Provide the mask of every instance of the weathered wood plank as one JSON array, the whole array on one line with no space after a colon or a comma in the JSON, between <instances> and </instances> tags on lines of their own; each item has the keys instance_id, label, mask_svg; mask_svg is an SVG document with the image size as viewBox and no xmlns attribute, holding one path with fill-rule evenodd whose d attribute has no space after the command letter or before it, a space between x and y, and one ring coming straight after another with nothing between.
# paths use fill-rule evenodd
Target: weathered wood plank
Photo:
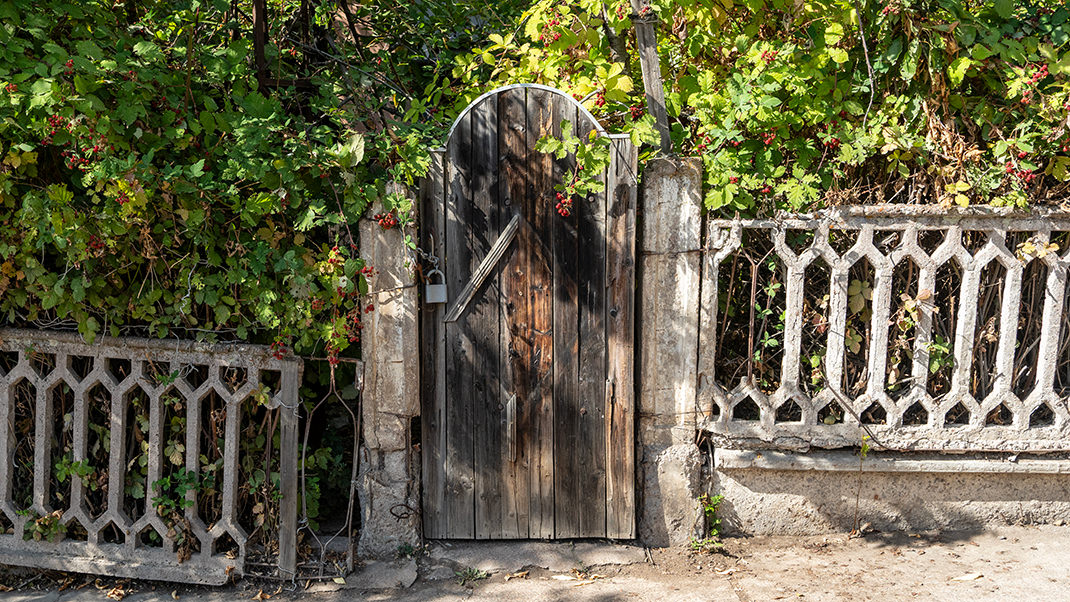
<instances>
[{"instance_id":1,"label":"weathered wood plank","mask_svg":"<svg viewBox=\"0 0 1070 602\"><path fill-rule=\"evenodd\" d=\"M639 17L634 20L637 46L640 62L648 111L653 116L660 135L660 151L667 155L672 153L672 148L668 118L664 95L664 87L660 67L660 60L657 50L656 17L642 15L643 0L631 0L632 9Z\"/></svg>"},{"instance_id":2,"label":"weathered wood plank","mask_svg":"<svg viewBox=\"0 0 1070 602\"><path fill-rule=\"evenodd\" d=\"M421 339L432 350L421 355L421 429L423 510L422 514L424 534L427 538L444 537L443 528L445 516L445 387L445 327L441 324L444 304L425 304L421 308ZM420 246L439 258L444 257L445 226L444 153L435 151L431 155L431 167L420 188L421 218Z\"/></svg>"},{"instance_id":3,"label":"weathered wood plank","mask_svg":"<svg viewBox=\"0 0 1070 602\"><path fill-rule=\"evenodd\" d=\"M578 311L578 412L575 418L579 437L576 448L574 469L587 503L577 506L579 537L606 537L606 458L605 403L607 348L605 315L606 309L606 189L577 201L573 216L578 232L579 255L577 265ZM581 113L576 126L577 135L585 140L596 125ZM603 171L595 176L604 184L607 175Z\"/></svg>"},{"instance_id":4,"label":"weathered wood plank","mask_svg":"<svg viewBox=\"0 0 1070 602\"><path fill-rule=\"evenodd\" d=\"M634 362L635 216L637 197L635 177L637 170L637 150L626 137L612 140L611 163L607 177L608 203L606 233L607 296L608 380L606 393L607 513L607 537L617 539L635 538L635 505Z\"/></svg>"},{"instance_id":5,"label":"weathered wood plank","mask_svg":"<svg viewBox=\"0 0 1070 602\"><path fill-rule=\"evenodd\" d=\"M448 387L445 399L446 413L445 523L440 535L449 538L471 538L475 537L474 488L474 442L472 389L474 350L472 333L467 320L445 324L446 338L446 380ZM454 299L468 280L472 234L477 227L474 223L470 190L470 166L472 154L471 133L471 112L463 116L448 144L446 174L448 186L446 208L446 277L448 296Z\"/></svg>"},{"instance_id":6,"label":"weathered wood plank","mask_svg":"<svg viewBox=\"0 0 1070 602\"><path fill-rule=\"evenodd\" d=\"M518 429L521 448L530 450L529 538L547 539L554 537L554 397L553 380L553 364L554 346L552 227L554 218L554 172L550 155L532 151L538 139L552 132L552 94L542 90L528 90L526 102L527 124L524 143L529 150L527 166L528 181L524 183L524 204L528 211L532 244L524 246L528 254L527 271L524 287L529 304L529 323L526 330L528 345L519 359L527 376L528 396L521 400L520 420L522 428Z\"/></svg>"},{"instance_id":7,"label":"weathered wood plank","mask_svg":"<svg viewBox=\"0 0 1070 602\"><path fill-rule=\"evenodd\" d=\"M554 344L553 348L555 444L554 486L555 494L555 538L580 537L579 508L591 501L585 494L583 467L576 447L581 437L579 426L580 399L579 384L579 316L578 312L579 242L577 223L579 216L575 214L567 218L557 216L552 221ZM567 98L555 95L552 101L554 136L561 137L561 121L566 120L575 126L577 122L577 105ZM575 166L574 155L553 161L553 182L560 182Z\"/></svg>"},{"instance_id":8,"label":"weathered wood plank","mask_svg":"<svg viewBox=\"0 0 1070 602\"><path fill-rule=\"evenodd\" d=\"M299 493L297 463L285 460L299 458L298 443L298 423L297 406L300 400L299 391L301 376L299 365L293 364L285 367L282 371L281 389L284 401L283 406L279 408L280 418L280 490L281 488L279 539L279 555L278 564L281 578L291 578L297 575L297 541Z\"/></svg>"},{"instance_id":9,"label":"weathered wood plank","mask_svg":"<svg viewBox=\"0 0 1070 602\"><path fill-rule=\"evenodd\" d=\"M492 269L470 303L465 319L474 337L473 374L471 391L475 398L475 537L481 539L496 539L501 537L501 475L504 405L499 396L499 269ZM494 248L503 224L498 199L498 137L497 98L488 98L472 109L472 220L467 223L470 234L470 281L477 276L484 260Z\"/></svg>"},{"instance_id":10,"label":"weathered wood plank","mask_svg":"<svg viewBox=\"0 0 1070 602\"><path fill-rule=\"evenodd\" d=\"M529 537L529 511L531 455L530 418L532 384L529 370L532 351L531 302L530 298L532 249L535 233L529 224L534 219L532 198L528 193L526 179L530 174L527 139L526 88L504 91L498 98L499 193L504 211L515 212L526 221L518 233L515 251L509 254L502 267L501 277L500 320L501 352L500 397L513 400L511 411L506 417L509 450L502 448L508 460L503 463L502 510L502 538L512 539Z\"/></svg>"}]
</instances>

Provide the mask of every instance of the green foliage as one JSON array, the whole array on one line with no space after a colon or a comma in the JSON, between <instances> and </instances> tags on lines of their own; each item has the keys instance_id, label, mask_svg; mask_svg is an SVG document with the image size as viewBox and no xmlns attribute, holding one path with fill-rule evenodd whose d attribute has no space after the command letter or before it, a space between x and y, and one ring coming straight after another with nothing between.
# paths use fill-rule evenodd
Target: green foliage
<instances>
[{"instance_id":1,"label":"green foliage","mask_svg":"<svg viewBox=\"0 0 1070 602\"><path fill-rule=\"evenodd\" d=\"M717 509L725 496L719 494L711 496L708 494L702 494L699 498L699 503L703 511L705 523L705 535L708 537L718 537L720 533L720 528L721 520L717 515Z\"/></svg>"},{"instance_id":2,"label":"green foliage","mask_svg":"<svg viewBox=\"0 0 1070 602\"><path fill-rule=\"evenodd\" d=\"M724 546L720 541L720 528L721 520L717 515L717 510L724 497L720 495L701 494L698 499L699 504L703 512L704 520L704 536L700 538L692 538L689 542L689 548L692 552L701 553L711 553L719 551Z\"/></svg>"},{"instance_id":3,"label":"green foliage","mask_svg":"<svg viewBox=\"0 0 1070 602\"><path fill-rule=\"evenodd\" d=\"M63 511L54 511L48 514L41 516L32 510L22 510L17 512L19 515L27 518L24 528L23 539L28 540L39 541L44 540L56 544L66 536L66 525L61 522Z\"/></svg>"},{"instance_id":4,"label":"green foliage","mask_svg":"<svg viewBox=\"0 0 1070 602\"><path fill-rule=\"evenodd\" d=\"M929 368L930 374L935 374L945 368L951 369L954 364L954 357L952 351L952 344L940 335L935 335L933 341L929 343L928 347L929 355Z\"/></svg>"},{"instance_id":5,"label":"green foliage","mask_svg":"<svg viewBox=\"0 0 1070 602\"><path fill-rule=\"evenodd\" d=\"M706 207L729 215L811 210L830 203L896 201L963 205L982 203L1019 207L1062 199L1070 188L1070 10L1058 1L1023 5L1004 1L894 0L886 3L831 0L798 3L785 0L680 0L650 2L650 12L659 18L658 48L676 152L702 156L706 168ZM560 87L585 103L606 126L634 133L641 130L643 99L634 82L641 81L628 2L538 0L525 14L518 34L501 37L456 62L458 103L465 103L486 87L530 80Z\"/></svg>"},{"instance_id":6,"label":"green foliage","mask_svg":"<svg viewBox=\"0 0 1070 602\"><path fill-rule=\"evenodd\" d=\"M403 169L391 170L396 157L426 145L417 131L396 139L350 133L352 106L344 107L334 70L319 67L310 78L311 89L258 87L248 36L234 35L235 22L223 20L232 3L221 0L129 3L5 0L0 8L0 317L10 324L74 324L86 339L135 331L152 335L277 341L302 353L322 348L335 355L360 338L353 319L368 285L350 228L372 202L383 198L386 180L399 175L411 181L427 157L408 156ZM285 39L266 49L274 71L281 78L304 75L307 63ZM299 7L283 4L273 21L281 24ZM324 12L314 24L324 28L332 15Z\"/></svg>"},{"instance_id":7,"label":"green foliage","mask_svg":"<svg viewBox=\"0 0 1070 602\"><path fill-rule=\"evenodd\" d=\"M471 567L465 567L454 572L459 585L464 586L473 585L477 582L489 578L489 574L485 571Z\"/></svg>"}]
</instances>

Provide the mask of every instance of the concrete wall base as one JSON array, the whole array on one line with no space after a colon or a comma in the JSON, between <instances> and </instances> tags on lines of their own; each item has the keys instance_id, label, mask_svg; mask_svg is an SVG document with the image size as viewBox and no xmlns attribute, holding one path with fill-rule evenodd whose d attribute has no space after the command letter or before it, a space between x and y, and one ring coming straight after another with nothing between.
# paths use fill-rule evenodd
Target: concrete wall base
<instances>
[{"instance_id":1,"label":"concrete wall base","mask_svg":"<svg viewBox=\"0 0 1070 602\"><path fill-rule=\"evenodd\" d=\"M691 443L666 446L646 446L642 451L640 467L640 493L641 499L638 530L640 541L647 545L661 547L686 544L691 538L701 537L704 521L698 498L702 492L702 458L697 446Z\"/></svg>"},{"instance_id":2,"label":"concrete wall base","mask_svg":"<svg viewBox=\"0 0 1070 602\"><path fill-rule=\"evenodd\" d=\"M856 509L859 524L869 523L876 530L912 532L930 530L968 531L1008 524L1070 524L1070 479L1060 474L1026 472L1019 470L1000 472L950 472L937 464L926 470L927 463L955 461L944 456L944 460L906 459L908 471L854 471L814 468L814 462L804 463L809 468L776 469L719 467L712 476L712 490L725 496L719 510L723 533L731 535L809 535L849 531L855 527ZM963 457L963 466L999 464L1000 459ZM820 455L824 452L811 451L806 456ZM1046 458L1047 463L1059 461Z\"/></svg>"}]
</instances>

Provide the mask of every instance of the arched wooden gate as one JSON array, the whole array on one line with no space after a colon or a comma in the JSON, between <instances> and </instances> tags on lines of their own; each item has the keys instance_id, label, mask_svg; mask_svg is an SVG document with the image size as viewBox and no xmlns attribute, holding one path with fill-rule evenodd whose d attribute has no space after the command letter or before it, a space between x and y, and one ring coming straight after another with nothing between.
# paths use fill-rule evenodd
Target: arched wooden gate
<instances>
[{"instance_id":1,"label":"arched wooden gate","mask_svg":"<svg viewBox=\"0 0 1070 602\"><path fill-rule=\"evenodd\" d=\"M559 160L534 150L537 140L550 133L560 136L562 120L570 122L581 139L592 130L605 134L587 110L566 94L544 86L520 85L495 90L474 101L457 119L444 150L436 153L432 173L421 185L421 245L441 259L449 296L446 303L422 305L422 383L423 515L425 537L499 539L596 537L629 538L635 537L633 335L636 176L637 150L626 136L611 136L611 166L600 176L608 183L604 192L576 201L570 217L557 215L554 188L575 165L574 155Z\"/></svg>"}]
</instances>

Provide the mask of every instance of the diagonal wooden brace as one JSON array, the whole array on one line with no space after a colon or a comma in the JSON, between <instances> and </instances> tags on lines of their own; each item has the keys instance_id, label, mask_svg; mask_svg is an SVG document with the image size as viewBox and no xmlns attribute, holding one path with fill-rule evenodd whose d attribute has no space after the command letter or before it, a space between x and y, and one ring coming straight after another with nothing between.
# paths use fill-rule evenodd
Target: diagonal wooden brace
<instances>
[{"instance_id":1,"label":"diagonal wooden brace","mask_svg":"<svg viewBox=\"0 0 1070 602\"><path fill-rule=\"evenodd\" d=\"M457 300L447 313L444 322L455 322L465 310L486 278L504 255L506 251L516 234L522 219L520 214L516 214L508 224L465 286Z\"/></svg>"}]
</instances>

